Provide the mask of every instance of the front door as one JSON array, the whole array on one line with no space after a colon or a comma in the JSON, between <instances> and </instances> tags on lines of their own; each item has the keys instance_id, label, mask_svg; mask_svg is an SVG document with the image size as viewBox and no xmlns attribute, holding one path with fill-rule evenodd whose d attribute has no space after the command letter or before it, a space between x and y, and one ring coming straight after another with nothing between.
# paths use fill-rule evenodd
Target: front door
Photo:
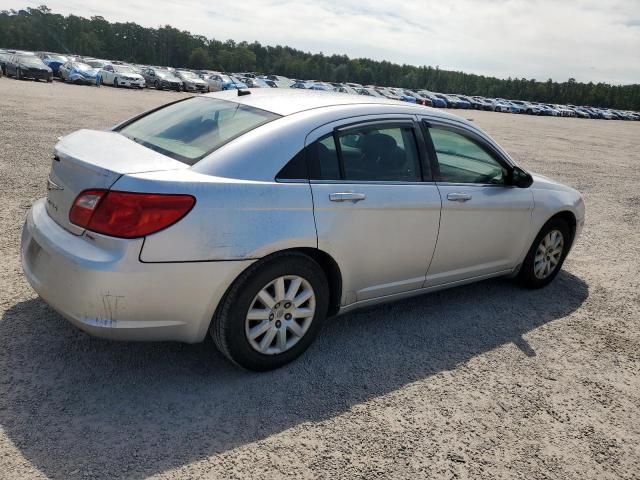
<instances>
[{"instance_id":1,"label":"front door","mask_svg":"<svg viewBox=\"0 0 640 480\"><path fill-rule=\"evenodd\" d=\"M436 157L437 183L442 199L442 212L437 246L427 276L425 286L434 286L507 271L513 269L527 247L526 243L531 226L531 215L533 207L533 196L531 190L508 185L509 166L493 149L464 130L445 125L430 124L426 141L431 141L432 153Z\"/></svg>"}]
</instances>

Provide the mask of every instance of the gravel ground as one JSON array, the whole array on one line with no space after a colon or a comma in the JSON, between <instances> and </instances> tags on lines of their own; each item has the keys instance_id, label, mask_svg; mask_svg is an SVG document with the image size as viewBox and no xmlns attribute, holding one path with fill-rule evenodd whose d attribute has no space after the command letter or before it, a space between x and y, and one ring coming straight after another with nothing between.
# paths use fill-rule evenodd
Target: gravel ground
<instances>
[{"instance_id":1,"label":"gravel ground","mask_svg":"<svg viewBox=\"0 0 640 480\"><path fill-rule=\"evenodd\" d=\"M640 479L640 216L640 123L535 117L463 111L497 139L525 167L579 188L585 198L588 216L584 233L555 283L541 291L521 290L506 280L493 280L362 311L331 320L316 344L299 361L278 371L258 375L231 367L208 341L200 345L118 343L94 339L74 328L39 300L22 276L18 253L20 229L27 209L35 199L44 196L52 149L57 137L82 127L104 128L140 111L169 101L182 94L24 82L0 78L0 248L3 267L0 271L0 478L345 478Z\"/></svg>"}]
</instances>

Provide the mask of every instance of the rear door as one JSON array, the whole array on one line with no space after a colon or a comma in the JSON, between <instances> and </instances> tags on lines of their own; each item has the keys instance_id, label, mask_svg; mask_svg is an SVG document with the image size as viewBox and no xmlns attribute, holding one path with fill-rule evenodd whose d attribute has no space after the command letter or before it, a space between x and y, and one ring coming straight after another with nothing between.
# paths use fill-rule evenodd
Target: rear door
<instances>
[{"instance_id":1,"label":"rear door","mask_svg":"<svg viewBox=\"0 0 640 480\"><path fill-rule=\"evenodd\" d=\"M427 143L433 160L433 168L442 200L442 212L437 247L427 275L425 286L434 286L507 271L515 267L525 248L531 225L531 215L533 207L533 196L531 190L508 185L510 166L508 161L483 138L464 128L445 123L439 123L429 120L428 124L424 122Z\"/></svg>"},{"instance_id":2,"label":"rear door","mask_svg":"<svg viewBox=\"0 0 640 480\"><path fill-rule=\"evenodd\" d=\"M424 139L412 115L369 119L358 124L344 125L339 122L323 126L310 134L307 139L307 153L319 248L331 254L340 266L343 279L343 305L420 288L424 282L426 271L432 257L437 237L441 203L436 185L432 182L431 173L424 159L425 155Z\"/></svg>"}]
</instances>

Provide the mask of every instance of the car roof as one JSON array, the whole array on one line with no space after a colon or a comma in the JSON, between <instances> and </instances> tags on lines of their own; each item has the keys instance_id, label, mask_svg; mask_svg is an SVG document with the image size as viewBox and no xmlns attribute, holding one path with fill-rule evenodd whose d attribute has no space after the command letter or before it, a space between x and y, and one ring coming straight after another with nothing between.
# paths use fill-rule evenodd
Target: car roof
<instances>
[{"instance_id":1,"label":"car roof","mask_svg":"<svg viewBox=\"0 0 640 480\"><path fill-rule=\"evenodd\" d=\"M396 107L394 109L400 108L411 114L427 113L424 111L430 107L384 98L349 94L328 91L319 91L281 88L283 89L261 89L251 90L250 94L239 96L236 89L205 94L205 97L217 98L235 102L271 112L282 116L286 116L309 110L341 106L347 107L366 104ZM453 119L467 123L464 119L455 115L429 108L428 116Z\"/></svg>"}]
</instances>

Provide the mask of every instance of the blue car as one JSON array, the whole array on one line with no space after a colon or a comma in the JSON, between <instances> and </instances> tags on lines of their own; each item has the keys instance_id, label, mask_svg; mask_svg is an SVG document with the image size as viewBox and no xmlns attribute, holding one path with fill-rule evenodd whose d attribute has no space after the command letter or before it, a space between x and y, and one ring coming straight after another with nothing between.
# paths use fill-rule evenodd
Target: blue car
<instances>
[{"instance_id":1,"label":"blue car","mask_svg":"<svg viewBox=\"0 0 640 480\"><path fill-rule=\"evenodd\" d=\"M59 75L64 81L77 84L94 85L100 85L99 69L93 68L85 63L73 61L69 61L59 67Z\"/></svg>"},{"instance_id":2,"label":"blue car","mask_svg":"<svg viewBox=\"0 0 640 480\"><path fill-rule=\"evenodd\" d=\"M504 99L496 98L492 105L494 111L497 112L516 113L520 113L520 108L516 106L510 102Z\"/></svg>"},{"instance_id":3,"label":"blue car","mask_svg":"<svg viewBox=\"0 0 640 480\"><path fill-rule=\"evenodd\" d=\"M238 78L234 76L222 75L222 90L245 89L249 88L247 84Z\"/></svg>"},{"instance_id":4,"label":"blue car","mask_svg":"<svg viewBox=\"0 0 640 480\"><path fill-rule=\"evenodd\" d=\"M418 104L417 98L413 96L408 94L408 93L398 89L394 90L393 89L393 93L400 97L400 100L410 103Z\"/></svg>"},{"instance_id":5,"label":"blue car","mask_svg":"<svg viewBox=\"0 0 640 480\"><path fill-rule=\"evenodd\" d=\"M48 66L52 71L55 76L59 76L59 68L65 63L70 60L66 57L61 55L43 52L38 54L44 64Z\"/></svg>"},{"instance_id":6,"label":"blue car","mask_svg":"<svg viewBox=\"0 0 640 480\"><path fill-rule=\"evenodd\" d=\"M431 92L424 90L419 90L417 93L430 99L433 107L444 108L448 107L447 106L447 102L443 99L437 96Z\"/></svg>"},{"instance_id":7,"label":"blue car","mask_svg":"<svg viewBox=\"0 0 640 480\"><path fill-rule=\"evenodd\" d=\"M467 100L456 95L447 95L451 100L453 104L454 108L459 108L468 109L472 108L472 106L471 102Z\"/></svg>"}]
</instances>

